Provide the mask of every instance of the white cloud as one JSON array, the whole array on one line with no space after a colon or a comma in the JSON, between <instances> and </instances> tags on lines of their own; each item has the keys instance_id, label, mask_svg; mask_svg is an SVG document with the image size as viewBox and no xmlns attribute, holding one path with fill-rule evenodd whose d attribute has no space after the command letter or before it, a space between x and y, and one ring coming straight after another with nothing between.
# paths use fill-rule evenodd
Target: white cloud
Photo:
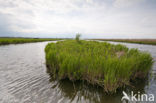
<instances>
[{"instance_id":1,"label":"white cloud","mask_svg":"<svg viewBox=\"0 0 156 103\"><path fill-rule=\"evenodd\" d=\"M116 7L129 7L137 4L144 1L145 0L114 0L116 1L112 4Z\"/></svg>"},{"instance_id":2,"label":"white cloud","mask_svg":"<svg viewBox=\"0 0 156 103\"><path fill-rule=\"evenodd\" d=\"M141 34L145 35L150 33L152 36L155 32L156 27L155 24L155 19L156 15L153 15L153 12L149 12L149 10L144 10L138 6L138 10L131 10L131 8L127 9L126 7L132 7L138 4L142 1L140 0L116 0L113 2L109 3L105 1L99 0L13 0L0 0L0 14L7 16L7 22L9 22L9 25L7 25L7 28L14 32L29 34L33 33L40 34L46 34L54 37L59 35L60 37L64 34L73 34L77 32L81 33L86 37L120 37L118 38L125 37L131 37L131 34L141 35Z\"/></svg>"}]
</instances>

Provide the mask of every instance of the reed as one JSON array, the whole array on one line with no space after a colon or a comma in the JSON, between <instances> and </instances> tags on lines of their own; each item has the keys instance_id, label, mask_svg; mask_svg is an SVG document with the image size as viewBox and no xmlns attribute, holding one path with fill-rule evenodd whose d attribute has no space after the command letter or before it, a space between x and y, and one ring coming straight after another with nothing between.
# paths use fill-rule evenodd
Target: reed
<instances>
[{"instance_id":1,"label":"reed","mask_svg":"<svg viewBox=\"0 0 156 103\"><path fill-rule=\"evenodd\" d=\"M129 85L131 80L133 80L137 78L145 78L147 75L152 65L153 61L153 60L150 54L146 52L142 52L136 49L129 49L125 46L120 44L116 45L105 42L89 41L80 40L81 44L75 40L67 40L65 41L60 41L56 43L50 43L46 46L45 50L46 54L46 64L53 78L56 79L60 80L66 78L68 78L72 81L79 80L86 81L91 84L96 85L103 87L106 92L110 92L112 93L116 91L117 89L126 85Z\"/></svg>"},{"instance_id":2,"label":"reed","mask_svg":"<svg viewBox=\"0 0 156 103\"><path fill-rule=\"evenodd\" d=\"M140 44L145 44L152 45L156 45L156 39L92 39L95 40L108 41L121 42L133 43Z\"/></svg>"},{"instance_id":3,"label":"reed","mask_svg":"<svg viewBox=\"0 0 156 103\"><path fill-rule=\"evenodd\" d=\"M36 42L50 41L56 40L60 40L61 39L49 38L0 38L0 45L13 44L25 43Z\"/></svg>"}]
</instances>

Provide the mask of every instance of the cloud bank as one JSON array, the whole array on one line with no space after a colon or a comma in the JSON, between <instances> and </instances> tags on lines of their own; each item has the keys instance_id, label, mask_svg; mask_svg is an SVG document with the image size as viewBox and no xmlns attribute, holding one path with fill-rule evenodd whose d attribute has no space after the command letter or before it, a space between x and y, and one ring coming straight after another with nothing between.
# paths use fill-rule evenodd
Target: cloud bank
<instances>
[{"instance_id":1,"label":"cloud bank","mask_svg":"<svg viewBox=\"0 0 156 103\"><path fill-rule=\"evenodd\" d=\"M74 37L76 32L82 33L84 38L156 38L156 0L0 0L0 36L10 36L33 37Z\"/></svg>"}]
</instances>

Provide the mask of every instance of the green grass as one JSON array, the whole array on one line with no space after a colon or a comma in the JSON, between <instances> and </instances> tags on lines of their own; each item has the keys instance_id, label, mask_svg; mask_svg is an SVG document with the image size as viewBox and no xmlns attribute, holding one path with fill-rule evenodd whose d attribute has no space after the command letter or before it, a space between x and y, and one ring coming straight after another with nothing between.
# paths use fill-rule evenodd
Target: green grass
<instances>
[{"instance_id":1,"label":"green grass","mask_svg":"<svg viewBox=\"0 0 156 103\"><path fill-rule=\"evenodd\" d=\"M143 44L156 45L156 39L94 39L92 40L96 40L109 41L119 42L123 42L132 43Z\"/></svg>"},{"instance_id":2,"label":"green grass","mask_svg":"<svg viewBox=\"0 0 156 103\"><path fill-rule=\"evenodd\" d=\"M136 78L145 78L147 75L152 65L153 61L153 60L150 54L146 52L140 52L139 50L135 49L129 49L125 46L121 45L116 45L104 42L89 41L79 40L79 42L75 40L67 40L65 41L60 41L56 43L50 43L46 46L45 50L46 54L46 63L48 68L54 79L58 79L59 80L63 79L68 78L72 81L79 80L86 81L89 83L103 87L106 92L115 92L118 88L123 87L126 85L130 85L130 80L134 80Z\"/></svg>"},{"instance_id":3,"label":"green grass","mask_svg":"<svg viewBox=\"0 0 156 103\"><path fill-rule=\"evenodd\" d=\"M0 38L0 45L13 44L25 43L34 42L38 42L47 41L60 40L60 39L44 38Z\"/></svg>"}]
</instances>

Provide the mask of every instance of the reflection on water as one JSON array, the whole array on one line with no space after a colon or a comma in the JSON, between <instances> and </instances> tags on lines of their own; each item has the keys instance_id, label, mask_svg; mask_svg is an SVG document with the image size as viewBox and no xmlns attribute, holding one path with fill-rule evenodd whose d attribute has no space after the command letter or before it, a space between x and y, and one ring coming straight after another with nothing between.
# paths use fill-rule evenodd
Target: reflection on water
<instances>
[{"instance_id":1,"label":"reflection on water","mask_svg":"<svg viewBox=\"0 0 156 103\"><path fill-rule=\"evenodd\" d=\"M75 103L121 103L122 93L123 89L126 93L130 94L132 90L134 93L138 93L139 90L140 94L144 94L145 93L144 88L147 84L148 86L148 80L143 80L137 79L139 80L132 81L130 86L127 86L123 88L118 89L116 93L114 94L109 94L105 92L104 91L102 87L97 86L88 84L87 82L83 81L77 81L73 82L68 79L66 79L58 81L53 79L51 75L48 71L48 67L47 69L47 73L50 75L51 79L49 81L53 84L53 82L57 82L55 86L54 84L52 87L53 88L58 88L60 92L61 90L62 97L64 97L70 99L70 102ZM146 79L148 79L147 77Z\"/></svg>"},{"instance_id":2,"label":"reflection on water","mask_svg":"<svg viewBox=\"0 0 156 103\"><path fill-rule=\"evenodd\" d=\"M139 91L142 93L152 93L156 96L156 89L155 91L156 85L156 66L155 62L154 65L151 71L152 76L148 75L150 76L145 80L137 80L132 82L132 84L125 88L122 88L118 89L116 94L109 94L105 93L101 87L91 85L86 83L87 82L78 81L72 82L67 79L59 81L55 80L53 80L45 66L45 55L44 51L45 45L49 42L42 42L40 43L34 43L22 44L12 45L0 46L0 103L121 103L122 94L122 90L126 91L126 93L130 93L133 89L134 93ZM144 51L148 51L152 54L153 58L156 58L156 46L145 45L135 44L123 43L126 45L130 48L137 48Z\"/></svg>"}]
</instances>

